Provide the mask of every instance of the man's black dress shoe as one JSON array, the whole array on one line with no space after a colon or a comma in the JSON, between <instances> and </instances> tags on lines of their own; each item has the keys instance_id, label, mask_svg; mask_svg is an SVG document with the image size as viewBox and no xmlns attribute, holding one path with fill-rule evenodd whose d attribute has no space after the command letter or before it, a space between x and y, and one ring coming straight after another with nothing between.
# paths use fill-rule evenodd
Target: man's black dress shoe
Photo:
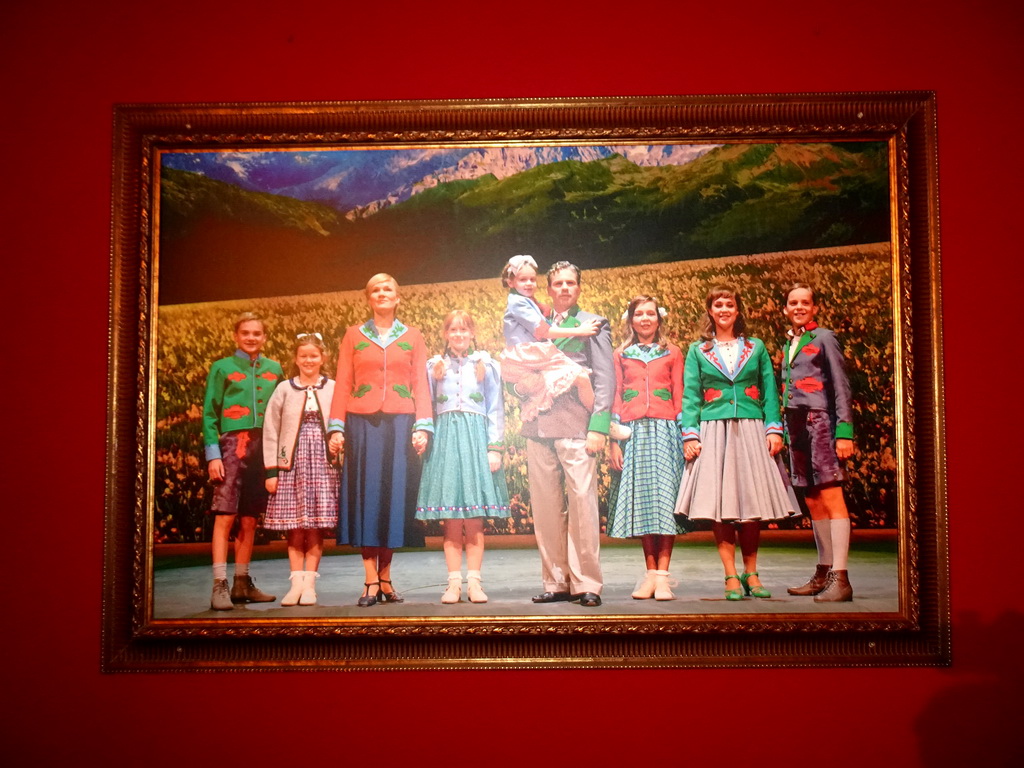
<instances>
[{"instance_id":1,"label":"man's black dress shoe","mask_svg":"<svg viewBox=\"0 0 1024 768\"><path fill-rule=\"evenodd\" d=\"M578 601L581 606L588 607L595 607L600 606L602 602L600 596L595 593L588 592L572 596L572 601L577 602Z\"/></svg>"},{"instance_id":2,"label":"man's black dress shoe","mask_svg":"<svg viewBox=\"0 0 1024 768\"><path fill-rule=\"evenodd\" d=\"M538 595L532 596L532 602L537 603L548 603L565 601L569 601L573 598L570 592L554 592L546 591Z\"/></svg>"}]
</instances>

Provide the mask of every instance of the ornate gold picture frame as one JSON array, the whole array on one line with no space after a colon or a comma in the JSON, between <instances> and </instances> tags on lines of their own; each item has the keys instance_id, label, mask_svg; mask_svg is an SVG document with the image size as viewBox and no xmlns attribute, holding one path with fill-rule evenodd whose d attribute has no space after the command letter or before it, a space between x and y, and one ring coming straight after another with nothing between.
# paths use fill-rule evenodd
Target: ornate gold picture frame
<instances>
[{"instance_id":1,"label":"ornate gold picture frame","mask_svg":"<svg viewBox=\"0 0 1024 768\"><path fill-rule=\"evenodd\" d=\"M935 97L931 92L321 103L128 105L115 107L107 477L102 663L104 671L436 668L942 665L950 659ZM189 407L165 405L186 387L185 353L170 348L171 338L192 334L182 317L217 318L201 333L230 341L225 319L248 305L269 306L284 319L313 294L340 317L335 333L354 320L362 285L372 272L392 271L409 290L402 299L420 319L429 346L441 343L426 307L432 297L468 280L492 309L500 299L500 263L533 237L539 257L569 255L587 274L583 299L615 322L631 295L657 272L659 286L672 286L700 258L738 281L787 279L839 249L827 295L860 307L848 323L852 335L866 336L864 315L884 331L882 339L861 341L873 357L860 365L878 398L865 405L865 420L877 424L869 460L858 465L866 500L883 533L860 532L882 568L877 594L847 605L817 607L795 601L733 606L697 597L666 608L608 599L600 612L539 609L517 594L478 610L438 611L425 591L404 610L372 613L329 604L311 610L235 611L213 616L198 589L195 609L167 609L168 573L198 566L209 546L188 545L179 510L197 460L179 443L167 457L166 426L196 420ZM264 279L239 286L228 277L247 267L244 244L265 239L266 222L236 215L241 206L265 207L289 192L234 185L250 197L234 204L229 238L179 239L194 200L186 184L229 184L210 170L212 159L243 177L255 159L273 156L310 163L330 152L442 154L476 152L523 153L540 147L572 179L541 187L578 226L554 226L551 218L478 241L493 250L460 252L450 238L424 236L419 246L376 235L303 271L269 245L258 270ZM673 168L705 156L742 181L705 180L691 191L695 199L723 198L721 211L740 211L721 189L744 189L745 219L714 212L665 240L639 238L627 212L639 205L612 184L582 193L581 168L650 167L667 149L692 148ZM847 214L861 193L856 169L868 154L881 158L882 212ZM703 308L703 295L667 301L683 349ZM362 218L414 199L413 192L349 204L336 220ZM461 174L435 171L427 187L445 192L483 177L475 170ZM768 290L755 315L755 332L778 331L777 307ZM750 182L751 160L726 157L722 150L756 149L762 182ZM854 177L814 176L823 163L854 168ZM501 311L482 343L497 352ZM607 274L624 275L628 288L608 288ZM462 255L449 263L435 257L447 248ZM517 557L536 557L525 537ZM574 194L589 201L582 206L561 205ZM614 225L580 220L618 215ZM213 353L190 365L205 372ZM791 535L806 544L808 531Z\"/></svg>"}]
</instances>

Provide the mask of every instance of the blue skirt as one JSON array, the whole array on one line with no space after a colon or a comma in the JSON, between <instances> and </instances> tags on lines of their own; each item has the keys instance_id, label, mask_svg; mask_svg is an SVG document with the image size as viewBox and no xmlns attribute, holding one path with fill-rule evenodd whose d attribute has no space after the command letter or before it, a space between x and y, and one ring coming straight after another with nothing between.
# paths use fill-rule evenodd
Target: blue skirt
<instances>
[{"instance_id":1,"label":"blue skirt","mask_svg":"<svg viewBox=\"0 0 1024 768\"><path fill-rule=\"evenodd\" d=\"M340 493L338 543L361 547L377 547L394 548L425 545L422 524L415 520L414 513L420 474L420 460L411 445L413 414L378 413L363 415L350 413L346 419L345 450Z\"/></svg>"},{"instance_id":2,"label":"blue skirt","mask_svg":"<svg viewBox=\"0 0 1024 768\"><path fill-rule=\"evenodd\" d=\"M503 469L491 474L487 456L488 437L486 417L481 414L449 410L438 417L430 451L425 461L415 516L421 520L434 520L484 518L506 518L510 516L508 491Z\"/></svg>"}]
</instances>

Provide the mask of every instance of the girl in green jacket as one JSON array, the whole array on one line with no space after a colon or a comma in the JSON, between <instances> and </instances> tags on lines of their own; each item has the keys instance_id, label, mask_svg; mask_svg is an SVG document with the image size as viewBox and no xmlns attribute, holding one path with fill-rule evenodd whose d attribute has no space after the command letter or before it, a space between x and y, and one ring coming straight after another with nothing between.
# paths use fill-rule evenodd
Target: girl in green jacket
<instances>
[{"instance_id":1,"label":"girl in green jacket","mask_svg":"<svg viewBox=\"0 0 1024 768\"><path fill-rule=\"evenodd\" d=\"M778 455L782 447L782 427L777 387L772 362L762 341L747 336L742 297L731 286L716 286L708 293L700 340L690 344L685 362L681 424L686 464L675 512L691 519L711 519L717 548L725 570L725 595L727 600L740 600L746 595L764 598L772 596L759 579L757 560L761 521L783 518L798 513L799 508ZM739 540L745 572L737 576L734 551Z\"/></svg>"}]
</instances>

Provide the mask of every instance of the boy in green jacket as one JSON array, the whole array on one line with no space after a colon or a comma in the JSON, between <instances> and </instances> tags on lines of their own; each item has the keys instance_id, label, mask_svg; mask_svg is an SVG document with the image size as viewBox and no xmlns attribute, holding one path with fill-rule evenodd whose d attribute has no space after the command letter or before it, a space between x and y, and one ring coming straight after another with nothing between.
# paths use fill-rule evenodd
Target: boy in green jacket
<instances>
[{"instance_id":1,"label":"boy in green jacket","mask_svg":"<svg viewBox=\"0 0 1024 768\"><path fill-rule=\"evenodd\" d=\"M212 537L213 583L211 606L214 610L231 610L235 603L275 601L276 597L262 592L254 585L249 573L256 523L266 506L265 472L262 455L262 428L267 402L284 373L279 364L262 356L261 350L266 341L265 325L258 315L248 312L240 315L235 322L233 335L237 348L233 355L214 362L208 375L203 414L203 433L209 476L214 488L211 512L215 517ZM227 557L230 534L236 516L241 516L239 528L235 538L235 571L233 584L229 591L227 579Z\"/></svg>"}]
</instances>

